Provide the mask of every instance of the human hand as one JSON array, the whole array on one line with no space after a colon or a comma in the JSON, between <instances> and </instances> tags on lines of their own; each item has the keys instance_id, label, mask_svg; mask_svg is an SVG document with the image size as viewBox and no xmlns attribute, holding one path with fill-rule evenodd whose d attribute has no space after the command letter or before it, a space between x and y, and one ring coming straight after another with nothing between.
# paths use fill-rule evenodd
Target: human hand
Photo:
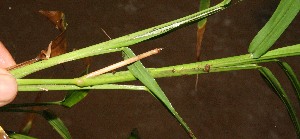
<instances>
[{"instance_id":1,"label":"human hand","mask_svg":"<svg viewBox=\"0 0 300 139\"><path fill-rule=\"evenodd\" d=\"M16 80L5 68L12 66L16 64L12 57L8 51L3 44L3 43L0 42L0 107L5 105L13 101L13 100L17 94L17 84Z\"/></svg>"}]
</instances>

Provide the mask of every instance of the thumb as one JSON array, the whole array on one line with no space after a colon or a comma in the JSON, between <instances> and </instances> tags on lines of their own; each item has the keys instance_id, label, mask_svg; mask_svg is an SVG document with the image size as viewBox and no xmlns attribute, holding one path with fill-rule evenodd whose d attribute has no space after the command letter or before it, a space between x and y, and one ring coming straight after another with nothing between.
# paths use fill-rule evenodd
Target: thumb
<instances>
[{"instance_id":1,"label":"thumb","mask_svg":"<svg viewBox=\"0 0 300 139\"><path fill-rule=\"evenodd\" d=\"M16 64L14 60L10 54L1 41L0 42L0 68L6 68L12 66Z\"/></svg>"},{"instance_id":2,"label":"thumb","mask_svg":"<svg viewBox=\"0 0 300 139\"><path fill-rule=\"evenodd\" d=\"M4 68L15 65L15 62L10 54L1 42L0 43L0 107L9 103L16 97L17 93L17 83L15 78L6 70Z\"/></svg>"},{"instance_id":3,"label":"thumb","mask_svg":"<svg viewBox=\"0 0 300 139\"><path fill-rule=\"evenodd\" d=\"M6 70L2 68L0 68L0 107L5 105L11 102L16 97L17 93L17 83L15 78Z\"/></svg>"}]
</instances>

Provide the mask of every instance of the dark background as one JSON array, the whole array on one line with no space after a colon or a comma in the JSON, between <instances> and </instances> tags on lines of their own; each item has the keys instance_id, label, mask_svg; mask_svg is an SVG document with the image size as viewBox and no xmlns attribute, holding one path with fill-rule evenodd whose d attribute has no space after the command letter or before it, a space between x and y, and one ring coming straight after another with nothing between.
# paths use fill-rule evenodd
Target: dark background
<instances>
[{"instance_id":1,"label":"dark background","mask_svg":"<svg viewBox=\"0 0 300 139\"><path fill-rule=\"evenodd\" d=\"M37 10L59 10L65 13L68 26L67 38L69 43L68 51L85 47L108 40L101 28L105 29L112 39L169 21L197 12L198 0L179 1L181 0L148 1L128 0L37 0L33 1L25 0L1 0L0 5L0 39L6 46L12 54L17 63L34 58L41 50L47 47L50 41L56 37L59 33L47 19L38 14ZM194 91L195 76L187 76L158 79L157 80L177 111L189 126L198 138L262 138L279 139L296 138L295 130L284 105L272 90L265 83L256 70L216 73L199 75L199 91ZM74 138L127 138L133 128L137 128L141 138L163 138L176 139L189 138L184 130L165 108L148 93L140 91L129 91L97 90L91 92L84 100L70 109L55 107L51 108L65 123ZM209 18L204 40L201 59L207 60L245 54L252 39L268 20L280 1L266 0L246 0ZM161 54L142 60L146 67L160 67L195 62L196 25L194 24L179 30L161 38L135 45L131 48L138 54L157 47L165 48ZM27 78L75 78L85 69L82 61L76 61L53 67L26 77ZM299 43L300 25L300 19L298 15L289 27L272 48L282 47ZM43 118L37 116L30 135L40 138L48 139L61 138ZM25 115L21 113L0 113L0 125L5 129L17 131L21 128ZM295 97L293 89L286 76L275 63L263 64L269 67L279 79L299 112L299 105ZM92 71L123 59L120 53L96 56L93 60ZM32 102L37 93L20 91L14 103L27 102ZM44 92L42 101L53 101L62 99L65 92ZM281 59L290 63L299 78L300 71L299 57ZM212 5L221 1L213 0Z\"/></svg>"}]
</instances>

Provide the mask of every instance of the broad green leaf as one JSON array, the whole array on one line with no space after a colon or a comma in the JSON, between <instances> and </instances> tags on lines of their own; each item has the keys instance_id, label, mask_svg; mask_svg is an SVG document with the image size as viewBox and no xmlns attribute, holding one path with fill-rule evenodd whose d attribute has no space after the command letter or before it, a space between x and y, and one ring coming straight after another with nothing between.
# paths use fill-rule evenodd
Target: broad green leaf
<instances>
[{"instance_id":1,"label":"broad green leaf","mask_svg":"<svg viewBox=\"0 0 300 139\"><path fill-rule=\"evenodd\" d=\"M129 66L128 67L129 71L146 86L152 93L152 95L156 97L172 114L184 128L191 138L196 138L193 133L188 126L179 115L173 107L165 94L159 86L155 80L150 74L146 68L144 67L140 61L138 61L133 64ZM132 51L132 50L126 47L123 51L124 53L124 58L127 59L135 56L135 55Z\"/></svg>"},{"instance_id":2,"label":"broad green leaf","mask_svg":"<svg viewBox=\"0 0 300 139\"><path fill-rule=\"evenodd\" d=\"M8 134L10 139L37 139L37 138L25 135L16 133L10 133L12 134Z\"/></svg>"},{"instance_id":3,"label":"broad green leaf","mask_svg":"<svg viewBox=\"0 0 300 139\"><path fill-rule=\"evenodd\" d=\"M299 103L300 105L300 83L297 77L292 68L288 63L279 61L278 63L284 71L290 80L295 90L297 98L298 98Z\"/></svg>"},{"instance_id":4,"label":"broad green leaf","mask_svg":"<svg viewBox=\"0 0 300 139\"><path fill-rule=\"evenodd\" d=\"M253 58L258 58L260 57L267 52L270 47L271 47L293 20L299 11L300 9L300 0L281 0L276 10L270 19L254 38L250 44L248 51L250 53L251 53Z\"/></svg>"},{"instance_id":5,"label":"broad green leaf","mask_svg":"<svg viewBox=\"0 0 300 139\"><path fill-rule=\"evenodd\" d=\"M49 111L45 110L40 114L48 121L48 122L61 136L62 138L66 139L70 139L72 138L68 130L60 118L59 118L53 113Z\"/></svg>"},{"instance_id":6,"label":"broad green leaf","mask_svg":"<svg viewBox=\"0 0 300 139\"><path fill-rule=\"evenodd\" d=\"M265 67L263 67L259 69L260 73L264 76L267 82L274 88L276 93L284 104L285 105L289 115L291 119L296 130L296 132L299 139L300 136L300 126L299 121L296 114L294 107L292 105L290 100L286 94L283 88L279 82L269 69Z\"/></svg>"}]
</instances>

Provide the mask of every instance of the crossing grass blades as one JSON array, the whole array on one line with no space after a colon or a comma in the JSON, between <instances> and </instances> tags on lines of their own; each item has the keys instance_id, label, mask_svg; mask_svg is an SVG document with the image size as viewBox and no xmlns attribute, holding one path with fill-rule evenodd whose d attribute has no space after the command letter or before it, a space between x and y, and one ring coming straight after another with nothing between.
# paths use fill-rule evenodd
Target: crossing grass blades
<instances>
[{"instance_id":1,"label":"crossing grass blades","mask_svg":"<svg viewBox=\"0 0 300 139\"><path fill-rule=\"evenodd\" d=\"M60 21L61 26L56 26L62 33L50 43L48 48L42 52L38 57L31 61L8 69L17 80L19 93L27 91L42 91L67 90L68 92L63 100L52 102L39 102L16 104L9 104L0 108L0 112L10 112L14 113L19 112L32 113L36 115L44 117L53 128L60 134L62 138L70 139L71 135L61 119L46 107L53 105L57 105L70 108L85 98L88 94L88 90L105 89L128 90L149 92L154 97L165 107L184 129L190 138L196 138L192 130L197 131L202 129L190 129L171 104L168 98L155 80L157 78L199 74L251 69L259 71L264 79L271 85L285 106L295 127L299 139L300 135L300 128L299 121L293 106L280 83L267 67L260 66L260 63L273 62L278 63L285 72L294 87L298 99L300 100L300 83L294 71L286 62L278 60L280 58L294 56L296 59L300 54L300 44L295 44L290 46L286 46L273 50L269 50L284 31L297 15L300 9L300 0L281 0L276 10L269 21L265 25L257 34L249 45L248 54L180 65L158 68L145 68L139 59L158 53L162 49L155 49L140 55L136 56L130 48L132 45L160 37L178 29L197 22L200 28L204 23L198 22L216 14L232 5L230 0L225 0L215 6L200 8L199 12L156 26L104 42L71 52L66 53L62 52L65 48L64 33L67 24L63 22L65 16L60 12L60 17L53 22ZM59 64L92 56L105 54L114 52L122 52L125 60L112 65L91 73L85 73L80 77L72 79L25 79L26 76L36 72ZM14 132L6 132L10 138L34 138L27 135ZM130 81L138 79L144 86L128 85L118 85L117 83ZM111 73L106 73L108 72L127 65L128 70ZM42 13L49 17L53 13L44 11ZM6 136L2 129L0 136ZM55 50L56 46L60 46L60 50ZM35 109L33 107L42 107L42 109ZM55 52L60 54L50 56ZM27 109L29 107L33 109Z\"/></svg>"}]
</instances>

